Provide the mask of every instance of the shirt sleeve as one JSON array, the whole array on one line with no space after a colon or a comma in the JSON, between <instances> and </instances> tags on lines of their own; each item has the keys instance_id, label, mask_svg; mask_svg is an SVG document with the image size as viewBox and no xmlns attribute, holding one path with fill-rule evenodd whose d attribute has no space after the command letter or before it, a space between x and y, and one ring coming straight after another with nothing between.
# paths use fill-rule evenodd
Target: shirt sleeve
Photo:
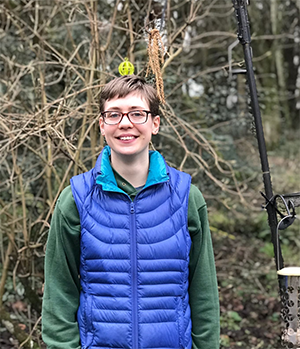
<instances>
[{"instance_id":1,"label":"shirt sleeve","mask_svg":"<svg viewBox=\"0 0 300 349\"><path fill-rule=\"evenodd\" d=\"M79 330L76 315L79 304L80 287L79 272L80 250L80 221L76 205L69 185L61 194L56 205L51 222L46 249L45 264L45 280L42 310L42 337L48 349L80 349L80 341Z\"/></svg>"},{"instance_id":2,"label":"shirt sleeve","mask_svg":"<svg viewBox=\"0 0 300 349\"><path fill-rule=\"evenodd\" d=\"M191 310L193 349L218 349L220 338L220 317L218 289L213 249L208 220L207 209L206 204L200 191L192 184L189 195L188 218L188 226L192 242L190 254L189 275L189 298Z\"/></svg>"}]
</instances>

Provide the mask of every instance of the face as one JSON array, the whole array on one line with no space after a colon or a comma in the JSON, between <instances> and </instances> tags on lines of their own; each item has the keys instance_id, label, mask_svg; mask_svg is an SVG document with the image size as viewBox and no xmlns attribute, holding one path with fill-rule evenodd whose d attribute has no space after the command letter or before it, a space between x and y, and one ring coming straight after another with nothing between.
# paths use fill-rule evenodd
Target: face
<instances>
[{"instance_id":1,"label":"face","mask_svg":"<svg viewBox=\"0 0 300 349\"><path fill-rule=\"evenodd\" d=\"M148 119L146 123L137 125L130 122L126 115L124 116L120 123L116 125L109 125L105 124L102 117L100 119L100 127L101 133L106 139L107 144L110 146L112 154L112 159L119 156L137 158L148 157L149 143L151 140L152 134L157 134L159 128L160 120L160 116L152 116L149 114ZM105 102L104 107L104 111L118 111L125 113L135 110L149 110L149 104L139 93L133 92L122 98L114 98Z\"/></svg>"}]
</instances>

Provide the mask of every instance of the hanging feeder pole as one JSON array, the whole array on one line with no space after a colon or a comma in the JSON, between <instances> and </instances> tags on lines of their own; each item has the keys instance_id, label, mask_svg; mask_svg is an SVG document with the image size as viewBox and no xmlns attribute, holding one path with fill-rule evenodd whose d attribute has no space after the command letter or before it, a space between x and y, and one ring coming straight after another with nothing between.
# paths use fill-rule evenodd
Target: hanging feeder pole
<instances>
[{"instance_id":1,"label":"hanging feeder pole","mask_svg":"<svg viewBox=\"0 0 300 349\"><path fill-rule=\"evenodd\" d=\"M278 230L284 230L293 223L296 217L295 207L300 205L300 192L283 195L273 195L271 179L263 129L252 62L251 36L247 10L247 5L249 5L249 0L232 0L235 11L238 27L237 37L243 47L245 60L247 78L248 82L251 100L251 105L254 118L257 139L261 164L265 193L261 193L265 199L265 205L268 215L268 220L271 232L271 239L273 244L281 301L281 315L284 325L281 338L283 347L287 348L300 349L300 267L292 267L284 268L284 264L280 246ZM280 199L285 206L287 214L285 215L280 212L276 205L276 199ZM282 218L278 224L277 213Z\"/></svg>"},{"instance_id":2,"label":"hanging feeder pole","mask_svg":"<svg viewBox=\"0 0 300 349\"><path fill-rule=\"evenodd\" d=\"M251 106L254 118L257 139L264 185L266 203L265 207L268 214L268 220L271 232L271 239L273 244L276 267L278 271L283 268L283 259L279 242L277 236L277 225L276 204L273 200L273 195L270 171L269 166L265 141L261 115L260 110L257 93L256 84L252 61L251 36L247 10L247 6L250 2L246 0L232 0L235 11L238 27L237 35L239 40L243 47L246 68L246 72L249 88L251 100Z\"/></svg>"}]
</instances>

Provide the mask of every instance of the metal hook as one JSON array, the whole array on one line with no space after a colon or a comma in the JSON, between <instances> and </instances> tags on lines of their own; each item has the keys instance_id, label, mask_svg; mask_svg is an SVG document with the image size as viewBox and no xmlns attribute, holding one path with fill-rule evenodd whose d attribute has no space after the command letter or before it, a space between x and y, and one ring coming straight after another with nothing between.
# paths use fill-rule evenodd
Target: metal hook
<instances>
[{"instance_id":1,"label":"metal hook","mask_svg":"<svg viewBox=\"0 0 300 349\"><path fill-rule=\"evenodd\" d=\"M232 52L235 47L239 44L239 39L236 39L233 43L228 46L228 60L229 74L229 78L231 81L233 73L234 74L246 74L247 70L245 69L232 69Z\"/></svg>"}]
</instances>

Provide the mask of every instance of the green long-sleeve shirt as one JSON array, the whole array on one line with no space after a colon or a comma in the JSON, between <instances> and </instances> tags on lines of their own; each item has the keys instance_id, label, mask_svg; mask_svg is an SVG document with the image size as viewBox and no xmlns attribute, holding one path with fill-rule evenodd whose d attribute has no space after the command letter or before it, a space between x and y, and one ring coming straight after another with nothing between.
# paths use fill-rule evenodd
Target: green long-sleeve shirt
<instances>
[{"instance_id":1,"label":"green long-sleeve shirt","mask_svg":"<svg viewBox=\"0 0 300 349\"><path fill-rule=\"evenodd\" d=\"M57 202L52 219L47 245L45 263L45 282L42 315L42 329L43 339L49 349L80 349L80 341L79 330L76 315L79 304L80 286L79 272L80 256L80 217L69 185L61 194ZM189 301L191 309L193 349L218 349L220 328L219 321L219 302L215 266L211 239L208 222L206 205L202 195L195 186L191 184L188 206L188 227L192 242L190 254L189 273ZM117 185L125 191L133 200L138 191L132 185L115 172Z\"/></svg>"}]
</instances>

